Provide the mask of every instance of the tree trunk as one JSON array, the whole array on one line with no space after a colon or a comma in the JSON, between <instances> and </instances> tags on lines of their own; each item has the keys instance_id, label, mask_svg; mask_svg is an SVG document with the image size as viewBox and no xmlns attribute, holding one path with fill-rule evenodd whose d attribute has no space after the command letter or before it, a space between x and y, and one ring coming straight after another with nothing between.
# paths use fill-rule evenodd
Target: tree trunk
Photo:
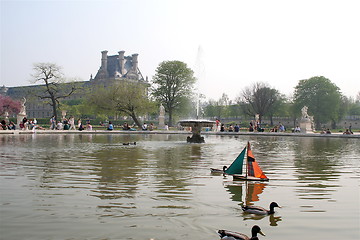
<instances>
[{"instance_id":1,"label":"tree trunk","mask_svg":"<svg viewBox=\"0 0 360 240\"><path fill-rule=\"evenodd\" d=\"M57 105L55 99L53 97L51 98L52 102L53 114L55 116L55 120L58 121L57 114Z\"/></svg>"},{"instance_id":2,"label":"tree trunk","mask_svg":"<svg viewBox=\"0 0 360 240\"><path fill-rule=\"evenodd\" d=\"M171 126L169 127L173 126L172 119L172 112L169 108L168 115L169 113L169 121L168 126Z\"/></svg>"},{"instance_id":3,"label":"tree trunk","mask_svg":"<svg viewBox=\"0 0 360 240\"><path fill-rule=\"evenodd\" d=\"M136 125L140 128L141 128L141 124L134 113L130 114L130 115L134 121Z\"/></svg>"},{"instance_id":4,"label":"tree trunk","mask_svg":"<svg viewBox=\"0 0 360 240\"><path fill-rule=\"evenodd\" d=\"M331 127L332 129L336 129L336 122L337 121L333 120L331 122Z\"/></svg>"},{"instance_id":5,"label":"tree trunk","mask_svg":"<svg viewBox=\"0 0 360 240\"><path fill-rule=\"evenodd\" d=\"M294 118L293 121L293 126L295 129L296 125L296 118Z\"/></svg>"}]
</instances>

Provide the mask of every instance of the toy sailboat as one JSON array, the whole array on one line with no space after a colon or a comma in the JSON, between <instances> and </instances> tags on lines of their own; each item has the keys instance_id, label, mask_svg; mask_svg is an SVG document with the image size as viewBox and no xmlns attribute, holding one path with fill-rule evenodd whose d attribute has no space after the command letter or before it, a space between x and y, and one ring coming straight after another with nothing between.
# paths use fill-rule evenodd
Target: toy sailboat
<instances>
[{"instance_id":1,"label":"toy sailboat","mask_svg":"<svg viewBox=\"0 0 360 240\"><path fill-rule=\"evenodd\" d=\"M263 172L258 164L255 160L255 158L251 150L250 143L248 142L247 146L245 146L241 153L238 156L228 168L224 168L223 173L228 175L232 175L234 180L258 181L267 181L269 180L265 174ZM243 171L244 159L245 161L245 174L244 176ZM211 169L212 173L215 169ZM245 157L246 154L246 159Z\"/></svg>"}]
</instances>

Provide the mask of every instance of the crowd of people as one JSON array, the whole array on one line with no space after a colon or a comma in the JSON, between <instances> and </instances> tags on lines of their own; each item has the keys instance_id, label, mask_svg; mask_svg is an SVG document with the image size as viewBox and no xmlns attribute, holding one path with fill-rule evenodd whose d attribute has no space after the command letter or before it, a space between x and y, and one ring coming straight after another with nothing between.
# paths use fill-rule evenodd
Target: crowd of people
<instances>
[{"instance_id":1,"label":"crowd of people","mask_svg":"<svg viewBox=\"0 0 360 240\"><path fill-rule=\"evenodd\" d=\"M218 132L239 132L241 129L239 125L240 124L232 124L226 125L223 123L218 119L216 119L215 124L213 131ZM249 124L248 128L246 130L249 132L264 132L265 128L261 125L259 121L250 121ZM283 124L279 123L279 125L273 126L275 127L269 129L270 132L285 132L286 130L285 126ZM300 132L300 128L297 126L294 130L294 132ZM243 130L245 130L244 127Z\"/></svg>"},{"instance_id":2,"label":"crowd of people","mask_svg":"<svg viewBox=\"0 0 360 240\"><path fill-rule=\"evenodd\" d=\"M60 121L56 121L55 116L52 116L49 121L49 125L51 130L67 130L92 131L93 127L90 122L88 119L84 124L80 117L76 122L74 117L70 115L70 118L64 118ZM39 125L36 118L30 120L25 117L21 121L17 126L13 121L9 121L1 120L1 127L0 129L5 130L30 130L34 131L37 129L44 130L45 128ZM226 125L218 119L216 119L214 126L205 131L226 132L241 132L240 124L228 124ZM249 122L249 125L247 129L243 127L242 130L246 130L249 132L264 132L265 130L259 122L254 120ZM133 125L129 125L126 121L122 125L116 126L120 130L131 131L135 131L138 129L135 123ZM267 128L269 132L285 132L286 130L285 126L279 122L280 123L271 128ZM151 131L156 129L153 123L148 124L145 122L138 128L144 131ZM115 130L115 125L110 121L104 124L101 121L99 125L110 131ZM353 134L351 126L345 130L342 134ZM292 129L292 133L300 133L301 131L300 127L298 126ZM324 134L332 134L329 128L326 129L324 129L319 133ZM164 130L169 130L168 124L165 124ZM178 130L185 130L182 127Z\"/></svg>"},{"instance_id":3,"label":"crowd of people","mask_svg":"<svg viewBox=\"0 0 360 240\"><path fill-rule=\"evenodd\" d=\"M17 126L13 121L9 121L8 123L4 120L1 121L1 126L2 130L14 130L18 129L23 130L35 130L36 128L39 129L45 129L43 128L37 124L37 122L36 118L30 120L25 117L24 117L18 126L20 128L17 128Z\"/></svg>"}]
</instances>

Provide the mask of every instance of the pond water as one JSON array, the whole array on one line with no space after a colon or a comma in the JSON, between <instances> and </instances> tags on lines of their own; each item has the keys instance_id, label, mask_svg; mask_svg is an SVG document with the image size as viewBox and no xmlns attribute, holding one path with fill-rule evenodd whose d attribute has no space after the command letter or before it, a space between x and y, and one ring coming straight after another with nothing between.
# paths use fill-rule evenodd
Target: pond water
<instances>
[{"instance_id":1,"label":"pond water","mask_svg":"<svg viewBox=\"0 0 360 240\"><path fill-rule=\"evenodd\" d=\"M359 178L360 144L359 139L256 136L205 136L205 144L186 144L186 135L74 135L29 135L0 135L0 238L8 240L29 239L165 239L219 239L216 231L221 228L250 234L252 225L259 225L266 236L259 239L300 239L360 239L360 205ZM260 183L248 183L240 181L233 181L232 177L210 174L210 167L220 168L231 163L245 146L249 140L253 151L258 163L271 181ZM241 205L250 204L268 207L273 200L283 208L276 208L276 213L271 216L258 217L241 212ZM124 142L136 142L136 145L123 145Z\"/></svg>"}]
</instances>

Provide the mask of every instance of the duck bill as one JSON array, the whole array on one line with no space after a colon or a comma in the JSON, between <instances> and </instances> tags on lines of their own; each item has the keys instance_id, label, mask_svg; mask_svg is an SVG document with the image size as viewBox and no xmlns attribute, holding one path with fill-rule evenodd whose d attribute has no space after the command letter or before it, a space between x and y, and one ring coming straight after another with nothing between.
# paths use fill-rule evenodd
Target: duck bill
<instances>
[{"instance_id":1,"label":"duck bill","mask_svg":"<svg viewBox=\"0 0 360 240\"><path fill-rule=\"evenodd\" d=\"M262 236L266 236L260 229L259 234L261 234Z\"/></svg>"}]
</instances>

